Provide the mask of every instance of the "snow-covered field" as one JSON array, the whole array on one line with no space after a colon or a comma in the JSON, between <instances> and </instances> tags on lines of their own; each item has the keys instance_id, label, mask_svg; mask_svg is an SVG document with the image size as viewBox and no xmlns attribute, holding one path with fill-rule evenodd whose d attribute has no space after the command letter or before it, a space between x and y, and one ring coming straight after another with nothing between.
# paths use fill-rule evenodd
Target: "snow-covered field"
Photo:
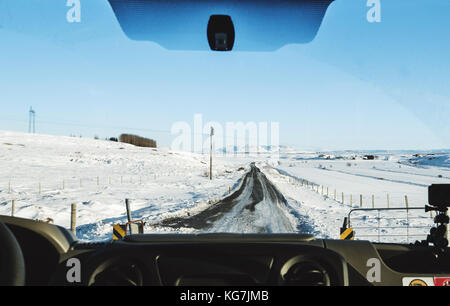
<instances>
[{"instance_id":1,"label":"snow-covered field","mask_svg":"<svg viewBox=\"0 0 450 306\"><path fill-rule=\"evenodd\" d=\"M307 218L317 237L338 238L343 219L351 209L359 206L360 196L363 195L363 207L372 207L372 194L375 207L387 207L387 194L389 194L390 207L405 207L405 194L408 198L409 207L424 206L427 201L427 185L434 183L450 183L450 154L418 155L414 152L400 153L374 153L376 160L362 160L363 154L350 152L322 154L316 153L286 153L277 161L268 156L215 156L214 161L214 181L208 179L209 155L137 147L125 144L101 140L0 131L0 214L9 215L11 211L11 201L15 200L15 216L43 220L50 217L54 223L69 228L71 203L77 203L77 236L84 240L102 240L111 238L112 224L126 221L124 199L130 198L134 219L142 219L147 223L145 232L172 232L176 229L157 226L159 221L169 218L196 214L238 187L251 162L255 160L257 165L284 195L288 202L287 219ZM431 224L429 216L422 211L410 211L410 223L427 227ZM388 226L404 225L405 211L389 212ZM367 225L377 225L370 212L361 223ZM407 241L404 237L387 237L383 241ZM311 183L319 187L319 192L312 190ZM185 228L175 231L190 232L194 229ZM309 186L301 184L308 180ZM344 203L340 202L344 192ZM220 229L225 228L222 221Z\"/></svg>"},{"instance_id":2,"label":"snow-covered field","mask_svg":"<svg viewBox=\"0 0 450 306\"><path fill-rule=\"evenodd\" d=\"M428 185L450 183L450 154L446 153L428 155L411 152L405 153L374 153L375 160L363 160L365 154L347 153L337 154L301 153L282 156L279 166L265 170L270 173L269 178L277 185L281 192L298 206L300 212L319 222L315 222L320 232L334 238L338 235L338 228L342 225L344 217L353 209L361 208L360 202L362 197L362 208L387 208L389 203L389 208L402 208L398 210L381 211L365 212L356 211L351 214L352 227L370 227L370 229L363 228L359 229L355 228L356 237L378 241L378 225L380 225L381 241L407 241L412 242L418 239L424 239L433 222L430 213L426 214L422 209L405 211L407 200L409 208L416 207L424 207L428 202ZM405 229L408 222L411 228ZM411 235L409 241L405 234ZM306 181L310 183L306 188Z\"/></svg>"},{"instance_id":3,"label":"snow-covered field","mask_svg":"<svg viewBox=\"0 0 450 306\"><path fill-rule=\"evenodd\" d=\"M142 218L151 225L161 219L189 212L194 213L207 206L208 202L221 197L233 189L244 172L240 167L248 167L248 163L238 159L223 160L214 159L214 180L210 181L207 176L209 167L209 156L182 152L172 152L162 149L141 148L122 143L91 139L43 135L33 135L1 131L0 139L0 214L10 215L11 209L11 200L15 200L15 216L19 217L43 220L50 217L56 224L66 227L70 227L70 207L72 203L77 203L77 235L83 239L105 239L111 237L111 223L126 220L124 199L130 199L134 218ZM170 230L154 228L151 230Z\"/></svg>"}]
</instances>

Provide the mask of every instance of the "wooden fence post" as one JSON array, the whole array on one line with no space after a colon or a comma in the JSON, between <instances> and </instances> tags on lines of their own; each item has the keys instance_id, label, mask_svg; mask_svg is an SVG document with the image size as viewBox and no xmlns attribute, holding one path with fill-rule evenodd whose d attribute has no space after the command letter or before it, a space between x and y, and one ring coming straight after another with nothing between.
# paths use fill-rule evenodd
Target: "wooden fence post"
<instances>
[{"instance_id":1,"label":"wooden fence post","mask_svg":"<svg viewBox=\"0 0 450 306\"><path fill-rule=\"evenodd\" d=\"M372 208L374 208L374 195L372 195Z\"/></svg>"},{"instance_id":2,"label":"wooden fence post","mask_svg":"<svg viewBox=\"0 0 450 306\"><path fill-rule=\"evenodd\" d=\"M363 207L363 198L361 193L360 196L360 207Z\"/></svg>"},{"instance_id":3,"label":"wooden fence post","mask_svg":"<svg viewBox=\"0 0 450 306\"><path fill-rule=\"evenodd\" d=\"M15 200L12 200L11 212L11 216L14 217L15 209Z\"/></svg>"},{"instance_id":4,"label":"wooden fence post","mask_svg":"<svg viewBox=\"0 0 450 306\"><path fill-rule=\"evenodd\" d=\"M342 191L342 204L344 204L344 193Z\"/></svg>"},{"instance_id":5,"label":"wooden fence post","mask_svg":"<svg viewBox=\"0 0 450 306\"><path fill-rule=\"evenodd\" d=\"M71 230L75 235L76 233L76 205L74 202L71 206Z\"/></svg>"},{"instance_id":6,"label":"wooden fence post","mask_svg":"<svg viewBox=\"0 0 450 306\"><path fill-rule=\"evenodd\" d=\"M390 201L389 194L387 194L387 208L390 208Z\"/></svg>"},{"instance_id":7,"label":"wooden fence post","mask_svg":"<svg viewBox=\"0 0 450 306\"><path fill-rule=\"evenodd\" d=\"M129 199L125 199L125 200L127 215L128 222L131 222L132 220L131 210L130 205L130 201ZM131 225L130 227L130 233L131 231Z\"/></svg>"},{"instance_id":8,"label":"wooden fence post","mask_svg":"<svg viewBox=\"0 0 450 306\"><path fill-rule=\"evenodd\" d=\"M407 225L407 229L406 227L407 233L407 242L409 242L409 207L408 198L406 194L405 197L406 213Z\"/></svg>"}]
</instances>

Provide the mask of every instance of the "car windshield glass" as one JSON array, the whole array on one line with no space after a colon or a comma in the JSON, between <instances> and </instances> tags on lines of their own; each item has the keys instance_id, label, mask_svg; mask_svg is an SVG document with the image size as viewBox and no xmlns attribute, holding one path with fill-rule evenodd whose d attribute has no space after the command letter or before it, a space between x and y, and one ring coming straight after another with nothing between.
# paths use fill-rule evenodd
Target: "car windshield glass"
<instances>
[{"instance_id":1,"label":"car windshield glass","mask_svg":"<svg viewBox=\"0 0 450 306\"><path fill-rule=\"evenodd\" d=\"M232 7L240 1L221 1L217 7L202 1L168 1L161 15L141 7L160 1L92 0L50 0L44 1L2 0L0 6L0 214L45 221L70 229L82 240L107 240L113 238L113 226L134 222L133 228L125 226L127 233L201 233L208 232L255 233L302 233L339 240L342 226L355 228L355 239L396 242L411 242L425 238L433 221L429 213L424 213L428 185L450 183L450 32L450 1L438 0L384 1L369 0L303 1L247 2L245 9ZM321 7L296 9L296 3L308 3ZM132 7L120 16L119 6ZM71 221L71 209L77 214Z\"/></svg>"}]
</instances>

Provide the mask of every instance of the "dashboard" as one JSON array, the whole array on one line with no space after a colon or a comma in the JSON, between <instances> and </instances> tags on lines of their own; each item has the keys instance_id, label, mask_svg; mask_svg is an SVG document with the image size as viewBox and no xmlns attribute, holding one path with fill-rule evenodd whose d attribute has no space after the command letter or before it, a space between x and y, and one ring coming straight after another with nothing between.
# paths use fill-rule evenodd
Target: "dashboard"
<instances>
[{"instance_id":1,"label":"dashboard","mask_svg":"<svg viewBox=\"0 0 450 306\"><path fill-rule=\"evenodd\" d=\"M211 235L151 235L129 236L123 241L95 245L95 252L82 253L76 256L85 266L83 273L86 277L82 283L86 285L119 285L170 286L234 286L299 285L337 286L348 284L347 266L343 258L333 251L324 249L320 241L312 242L310 237L299 236L295 237L272 237L245 235L215 234ZM79 245L74 248L80 251L86 250L87 245ZM56 284L64 279L64 270L56 280Z\"/></svg>"},{"instance_id":2,"label":"dashboard","mask_svg":"<svg viewBox=\"0 0 450 306\"><path fill-rule=\"evenodd\" d=\"M450 259L448 252L438 259L434 256L431 247L396 244L376 244L365 241L316 239L310 235L288 234L189 234L184 235L150 234L126 236L123 240L92 243L78 241L71 232L61 227L41 222L11 217L0 216L0 221L8 226L21 246L25 261L27 285L100 286L124 285L137 286L327 286L408 285L415 279L446 277L450 276Z\"/></svg>"}]
</instances>

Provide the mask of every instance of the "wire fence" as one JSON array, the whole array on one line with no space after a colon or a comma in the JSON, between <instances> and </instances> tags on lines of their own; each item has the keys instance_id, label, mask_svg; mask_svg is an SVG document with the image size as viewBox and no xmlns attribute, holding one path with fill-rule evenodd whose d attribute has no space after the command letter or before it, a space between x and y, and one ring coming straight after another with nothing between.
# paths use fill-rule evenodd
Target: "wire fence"
<instances>
[{"instance_id":1,"label":"wire fence","mask_svg":"<svg viewBox=\"0 0 450 306\"><path fill-rule=\"evenodd\" d=\"M301 178L287 176L287 179L290 183L300 187L306 188L327 199L335 201L343 205L347 205L351 208L370 208L387 207L385 208L403 207L408 208L410 199L409 199L408 195L399 195L398 193L394 195L387 193L383 195L356 193L352 193L347 191L343 191L325 185L321 185L311 181ZM422 202L416 198L413 198L414 202Z\"/></svg>"},{"instance_id":2,"label":"wire fence","mask_svg":"<svg viewBox=\"0 0 450 306\"><path fill-rule=\"evenodd\" d=\"M143 175L120 175L81 177L68 177L57 179L54 178L48 179L31 178L31 179L16 178L0 184L0 192L11 194L18 193L23 191L30 192L41 193L74 189L80 189L98 187L127 185L144 185L157 182L166 178L183 177L176 173L166 172L168 173L163 173Z\"/></svg>"},{"instance_id":3,"label":"wire fence","mask_svg":"<svg viewBox=\"0 0 450 306\"><path fill-rule=\"evenodd\" d=\"M375 241L380 242L404 242L408 243L420 240L425 240L431 228L434 224L434 217L432 213L425 214L425 207L406 207L404 208L356 208L351 210L348 215L348 226L354 229L354 239Z\"/></svg>"}]
</instances>

